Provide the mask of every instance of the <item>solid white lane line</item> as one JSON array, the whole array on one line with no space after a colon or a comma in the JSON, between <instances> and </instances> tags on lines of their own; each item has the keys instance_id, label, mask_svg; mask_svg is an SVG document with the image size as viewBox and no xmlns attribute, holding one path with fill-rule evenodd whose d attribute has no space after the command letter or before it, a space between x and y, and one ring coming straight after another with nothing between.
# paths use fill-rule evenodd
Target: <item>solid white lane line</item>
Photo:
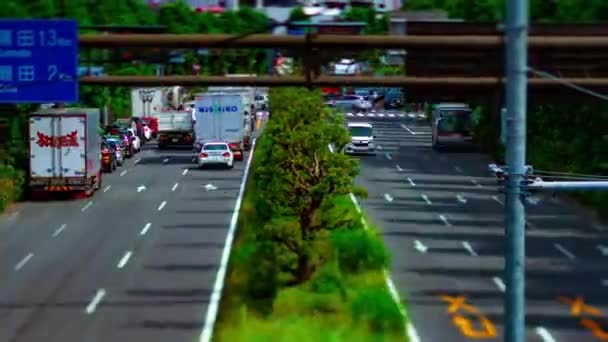
<instances>
[{"instance_id":1,"label":"solid white lane line","mask_svg":"<svg viewBox=\"0 0 608 342\"><path fill-rule=\"evenodd\" d=\"M246 186L253 155L255 150L256 140L255 138L252 144L251 151L247 160L241 181L238 195L235 204L224 246L220 263L216 275L206 314L204 324L200 335L198 341L203 342L210 342L213 337L213 333L219 310L222 294L224 287L227 269L238 223L239 213L242 203L242 201Z\"/></svg>"},{"instance_id":2,"label":"solid white lane line","mask_svg":"<svg viewBox=\"0 0 608 342\"><path fill-rule=\"evenodd\" d=\"M497 196L493 195L492 198L495 201L501 205L504 206L504 204Z\"/></svg>"},{"instance_id":3,"label":"solid white lane line","mask_svg":"<svg viewBox=\"0 0 608 342\"><path fill-rule=\"evenodd\" d=\"M189 169L185 169L182 171L182 175L184 176L188 173Z\"/></svg>"},{"instance_id":4,"label":"solid white lane line","mask_svg":"<svg viewBox=\"0 0 608 342\"><path fill-rule=\"evenodd\" d=\"M409 177L407 177L407 179L411 186L416 186L416 185L413 180Z\"/></svg>"},{"instance_id":5,"label":"solid white lane line","mask_svg":"<svg viewBox=\"0 0 608 342\"><path fill-rule=\"evenodd\" d=\"M93 204L93 203L94 202L90 201L84 205L81 209L81 212L83 212L90 208Z\"/></svg>"},{"instance_id":6,"label":"solid white lane line","mask_svg":"<svg viewBox=\"0 0 608 342\"><path fill-rule=\"evenodd\" d=\"M86 314L90 314L94 313L97 307L101 301L102 301L106 294L106 291L103 289L98 289L95 295L85 310Z\"/></svg>"},{"instance_id":7,"label":"solid white lane line","mask_svg":"<svg viewBox=\"0 0 608 342\"><path fill-rule=\"evenodd\" d=\"M123 257L122 257L116 267L120 269L125 267L132 255L132 253L131 251L127 251Z\"/></svg>"},{"instance_id":8,"label":"solid white lane line","mask_svg":"<svg viewBox=\"0 0 608 342\"><path fill-rule=\"evenodd\" d=\"M456 197L459 202L465 204L467 203L467 199L462 195L458 194Z\"/></svg>"},{"instance_id":9,"label":"solid white lane line","mask_svg":"<svg viewBox=\"0 0 608 342\"><path fill-rule=\"evenodd\" d=\"M119 176L121 176L121 177L125 175L126 174L128 170L126 170L126 169L122 171Z\"/></svg>"},{"instance_id":10,"label":"solid white lane line","mask_svg":"<svg viewBox=\"0 0 608 342\"><path fill-rule=\"evenodd\" d=\"M433 204L432 203L428 197L427 195L423 194L421 194L422 199L429 205Z\"/></svg>"},{"instance_id":11,"label":"solid white lane line","mask_svg":"<svg viewBox=\"0 0 608 342\"><path fill-rule=\"evenodd\" d=\"M166 201L163 201L159 206L157 210L159 211L163 210L164 206L165 207L167 203Z\"/></svg>"},{"instance_id":12,"label":"solid white lane line","mask_svg":"<svg viewBox=\"0 0 608 342\"><path fill-rule=\"evenodd\" d=\"M506 286L502 280L501 278L497 277L493 277L492 279L494 283L501 292L505 292L506 290Z\"/></svg>"},{"instance_id":13,"label":"solid white lane line","mask_svg":"<svg viewBox=\"0 0 608 342\"><path fill-rule=\"evenodd\" d=\"M175 183L171 189L172 193L173 192L178 188L179 184L180 183Z\"/></svg>"},{"instance_id":14,"label":"solid white lane line","mask_svg":"<svg viewBox=\"0 0 608 342\"><path fill-rule=\"evenodd\" d=\"M573 260L576 258L575 255L560 244L555 242L554 247L568 258L571 260Z\"/></svg>"},{"instance_id":15,"label":"solid white lane line","mask_svg":"<svg viewBox=\"0 0 608 342\"><path fill-rule=\"evenodd\" d=\"M107 185L109 186L106 186L103 190L104 193L110 190L111 189L111 185Z\"/></svg>"},{"instance_id":16,"label":"solid white lane line","mask_svg":"<svg viewBox=\"0 0 608 342\"><path fill-rule=\"evenodd\" d=\"M56 229L52 235L52 237L57 237L67 226L66 224L62 224L61 226Z\"/></svg>"},{"instance_id":17,"label":"solid white lane line","mask_svg":"<svg viewBox=\"0 0 608 342\"><path fill-rule=\"evenodd\" d=\"M392 160L392 158L390 154L389 153L385 153L385 155L388 160Z\"/></svg>"},{"instance_id":18,"label":"solid white lane line","mask_svg":"<svg viewBox=\"0 0 608 342\"><path fill-rule=\"evenodd\" d=\"M464 249L472 256L478 256L477 252L476 252L470 244L469 242L465 241L461 242L461 243Z\"/></svg>"},{"instance_id":19,"label":"solid white lane line","mask_svg":"<svg viewBox=\"0 0 608 342\"><path fill-rule=\"evenodd\" d=\"M25 264L35 255L32 253L27 254L22 260L17 263L14 268L15 271L18 271L25 266Z\"/></svg>"},{"instance_id":20,"label":"solid white lane line","mask_svg":"<svg viewBox=\"0 0 608 342\"><path fill-rule=\"evenodd\" d=\"M146 224L143 228L140 233L141 236L142 234L142 236L146 234L151 227L151 223L146 223Z\"/></svg>"},{"instance_id":21,"label":"solid white lane line","mask_svg":"<svg viewBox=\"0 0 608 342\"><path fill-rule=\"evenodd\" d=\"M387 202L392 202L394 198L389 194L384 194L384 197Z\"/></svg>"},{"instance_id":22,"label":"solid white lane line","mask_svg":"<svg viewBox=\"0 0 608 342\"><path fill-rule=\"evenodd\" d=\"M134 164L138 164L141 160L141 158L139 158L135 160L134 163Z\"/></svg>"},{"instance_id":23,"label":"solid white lane line","mask_svg":"<svg viewBox=\"0 0 608 342\"><path fill-rule=\"evenodd\" d=\"M451 226L451 225L447 218L443 215L440 215L438 216L441 221L447 226Z\"/></svg>"},{"instance_id":24,"label":"solid white lane line","mask_svg":"<svg viewBox=\"0 0 608 342\"><path fill-rule=\"evenodd\" d=\"M352 202L354 203L356 211L359 213L361 213L361 209L356 198L353 193L349 193L349 197L350 197Z\"/></svg>"},{"instance_id":25,"label":"solid white lane line","mask_svg":"<svg viewBox=\"0 0 608 342\"><path fill-rule=\"evenodd\" d=\"M541 338L543 342L556 342L555 338L551 335L547 329L543 327L537 327L535 330L536 334Z\"/></svg>"}]
</instances>

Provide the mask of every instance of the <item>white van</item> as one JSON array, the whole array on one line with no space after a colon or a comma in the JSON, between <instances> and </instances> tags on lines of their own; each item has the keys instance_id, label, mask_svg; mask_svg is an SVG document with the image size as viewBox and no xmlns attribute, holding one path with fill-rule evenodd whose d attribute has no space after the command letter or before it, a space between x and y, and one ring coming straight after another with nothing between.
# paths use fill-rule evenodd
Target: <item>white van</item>
<instances>
[{"instance_id":1,"label":"white van","mask_svg":"<svg viewBox=\"0 0 608 342\"><path fill-rule=\"evenodd\" d=\"M375 137L373 134L373 127L370 123L352 122L348 124L347 128L351 137L351 142L347 144L344 148L344 152L347 154L376 154L376 148L374 143Z\"/></svg>"}]
</instances>

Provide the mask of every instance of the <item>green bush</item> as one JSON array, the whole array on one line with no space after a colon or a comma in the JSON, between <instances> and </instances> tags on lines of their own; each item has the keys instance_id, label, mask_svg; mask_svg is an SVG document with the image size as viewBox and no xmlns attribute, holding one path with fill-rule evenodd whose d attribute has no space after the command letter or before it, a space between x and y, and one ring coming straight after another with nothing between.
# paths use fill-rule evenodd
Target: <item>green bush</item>
<instances>
[{"instance_id":1,"label":"green bush","mask_svg":"<svg viewBox=\"0 0 608 342\"><path fill-rule=\"evenodd\" d=\"M393 331L402 328L404 318L399 308L395 303L393 299L386 289L374 287L359 291L358 295L353 300L351 307L352 316L355 322L360 322L367 323L371 329L378 331Z\"/></svg>"},{"instance_id":2,"label":"green bush","mask_svg":"<svg viewBox=\"0 0 608 342\"><path fill-rule=\"evenodd\" d=\"M4 211L9 204L19 199L22 193L22 189L25 181L25 176L23 172L14 168L13 166L4 164L0 164L0 212Z\"/></svg>"},{"instance_id":3,"label":"green bush","mask_svg":"<svg viewBox=\"0 0 608 342\"><path fill-rule=\"evenodd\" d=\"M358 273L366 271L381 270L388 267L390 263L390 256L381 238L371 230L365 230L361 229L351 230L341 229L343 230L337 230L332 233L332 244L335 250L340 268L343 272L354 273Z\"/></svg>"}]
</instances>

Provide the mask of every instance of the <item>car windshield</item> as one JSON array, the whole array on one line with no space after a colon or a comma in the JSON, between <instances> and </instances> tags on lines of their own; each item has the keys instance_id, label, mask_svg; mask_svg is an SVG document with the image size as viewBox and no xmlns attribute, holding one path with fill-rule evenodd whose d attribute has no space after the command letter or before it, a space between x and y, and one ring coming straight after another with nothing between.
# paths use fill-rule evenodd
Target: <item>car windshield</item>
<instances>
[{"instance_id":1,"label":"car windshield","mask_svg":"<svg viewBox=\"0 0 608 342\"><path fill-rule=\"evenodd\" d=\"M438 130L445 132L468 132L471 128L471 111L453 110L447 111L441 111L442 117L439 121L437 126Z\"/></svg>"},{"instance_id":2,"label":"car windshield","mask_svg":"<svg viewBox=\"0 0 608 342\"><path fill-rule=\"evenodd\" d=\"M367 137L372 136L372 128L370 127L349 127L349 131L351 136L363 136Z\"/></svg>"},{"instance_id":3,"label":"car windshield","mask_svg":"<svg viewBox=\"0 0 608 342\"><path fill-rule=\"evenodd\" d=\"M205 145L203 148L203 150L210 151L223 151L228 150L228 146L224 144L213 144L211 145Z\"/></svg>"}]
</instances>

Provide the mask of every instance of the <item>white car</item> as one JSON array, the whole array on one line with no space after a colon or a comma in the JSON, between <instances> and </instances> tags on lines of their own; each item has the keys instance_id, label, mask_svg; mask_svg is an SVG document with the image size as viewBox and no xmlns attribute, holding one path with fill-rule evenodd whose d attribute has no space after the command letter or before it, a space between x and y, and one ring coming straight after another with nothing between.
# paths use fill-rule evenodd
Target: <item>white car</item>
<instances>
[{"instance_id":1,"label":"white car","mask_svg":"<svg viewBox=\"0 0 608 342\"><path fill-rule=\"evenodd\" d=\"M211 165L224 165L228 168L233 168L234 164L234 154L231 150L228 144L224 142L211 142L203 144L203 145L198 156L197 161L198 167L201 168Z\"/></svg>"},{"instance_id":2,"label":"white car","mask_svg":"<svg viewBox=\"0 0 608 342\"><path fill-rule=\"evenodd\" d=\"M130 134L129 133L129 137L132 141L132 144L134 152L139 152L141 149L141 140L137 134L136 135L136 130L132 128L128 128L127 130Z\"/></svg>"}]
</instances>

